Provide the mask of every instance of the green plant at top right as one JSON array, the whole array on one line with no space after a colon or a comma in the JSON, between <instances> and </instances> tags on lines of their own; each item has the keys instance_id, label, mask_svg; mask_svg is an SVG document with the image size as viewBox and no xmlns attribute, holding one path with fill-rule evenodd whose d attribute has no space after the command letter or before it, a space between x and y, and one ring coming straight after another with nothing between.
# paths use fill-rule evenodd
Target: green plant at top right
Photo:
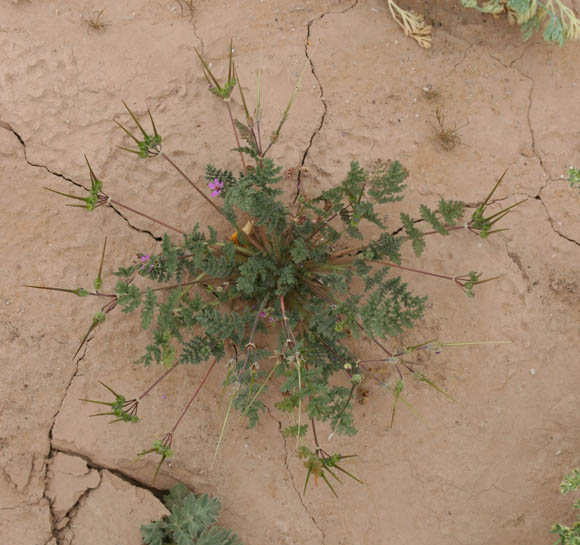
<instances>
[{"instance_id":1,"label":"green plant at top right","mask_svg":"<svg viewBox=\"0 0 580 545\"><path fill-rule=\"evenodd\" d=\"M574 188L575 187L580 190L580 169L574 168L572 165L569 169L568 174L568 181L570 182L570 186Z\"/></svg>"},{"instance_id":2,"label":"green plant at top right","mask_svg":"<svg viewBox=\"0 0 580 545\"><path fill-rule=\"evenodd\" d=\"M524 40L529 39L535 31L539 30L543 27L543 38L547 41L562 45L567 41L580 40L580 22L573 10L559 0L547 0L543 2L539 0L489 0L480 5L477 0L460 0L464 7L474 9L483 13L489 13L495 15L506 11L510 24L517 23L521 28Z\"/></svg>"},{"instance_id":3,"label":"green plant at top right","mask_svg":"<svg viewBox=\"0 0 580 545\"><path fill-rule=\"evenodd\" d=\"M559 523L554 524L551 530L551 533L558 534L559 538L553 545L580 545L580 501L578 501L573 505L578 511L579 515L579 519L574 523L572 527L564 526ZM566 494L571 491L577 489L580 485L580 472L578 469L574 469L574 471L566 476L560 486L562 494Z\"/></svg>"}]
</instances>

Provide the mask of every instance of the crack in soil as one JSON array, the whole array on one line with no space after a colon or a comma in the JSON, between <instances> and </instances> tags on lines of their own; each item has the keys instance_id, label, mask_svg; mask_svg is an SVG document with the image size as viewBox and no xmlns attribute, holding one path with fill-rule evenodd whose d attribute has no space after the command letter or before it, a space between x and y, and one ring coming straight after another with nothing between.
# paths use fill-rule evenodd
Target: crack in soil
<instances>
[{"instance_id":1,"label":"crack in soil","mask_svg":"<svg viewBox=\"0 0 580 545\"><path fill-rule=\"evenodd\" d=\"M57 540L57 545L61 545L62 541L61 536L63 532L67 529L72 532L72 531L69 527L73 519L78 513L78 511L81 506L81 502L87 498L90 493L100 487L102 482L102 472L97 470L99 477L99 483L96 487L92 488L87 488L80 496L74 504L58 522L61 522L68 517L68 521L63 526L57 529L53 527L53 537ZM52 516L52 506L49 502L51 513ZM56 529L56 535L54 533Z\"/></svg>"},{"instance_id":2,"label":"crack in soil","mask_svg":"<svg viewBox=\"0 0 580 545\"><path fill-rule=\"evenodd\" d=\"M444 79L448 78L457 68L460 65L466 60L468 52L470 51L473 46L474 48L474 44L467 42L465 42L469 44L464 51L461 59L457 62L455 64L449 72L445 75ZM461 38L459 38L449 33L452 36L456 38L461 40Z\"/></svg>"},{"instance_id":3,"label":"crack in soil","mask_svg":"<svg viewBox=\"0 0 580 545\"><path fill-rule=\"evenodd\" d=\"M533 101L533 95L535 87L535 82L533 78L519 69L515 64L523 59L524 56L531 46L531 44L523 50L521 55L517 58L512 60L508 66L492 55L490 56L505 67L516 71L521 76L530 82L530 87L528 97L528 106L526 112L527 123L531 138L531 145L534 156L536 157L544 173L546 178L540 191L546 187L548 181L552 179L537 148L536 143L535 133L532 125L531 112Z\"/></svg>"},{"instance_id":4,"label":"crack in soil","mask_svg":"<svg viewBox=\"0 0 580 545\"><path fill-rule=\"evenodd\" d=\"M143 482L123 472L122 470L99 464L95 462L87 455L67 449L56 448L52 447L52 452L62 453L65 454L83 459L87 464L90 469L96 469L99 473L105 470L118 477L132 486L148 491L162 502L164 497L170 490L158 488Z\"/></svg>"},{"instance_id":5,"label":"crack in soil","mask_svg":"<svg viewBox=\"0 0 580 545\"><path fill-rule=\"evenodd\" d=\"M52 536L59 542L59 531L56 526L57 522L53 509L51 501L47 494L48 484L48 475L49 467L48 460L53 459L54 452L58 452L52 447L53 430L56 423L56 420L61 411L69 389L74 379L77 375L79 370L79 364L86 356L89 342L94 338L94 334L86 341L82 355L75 361L75 369L70 378L66 386L58 408L52 418L52 422L48 434L50 446L50 450L44 461L44 486L43 497L47 502L49 507L51 527Z\"/></svg>"},{"instance_id":6,"label":"crack in soil","mask_svg":"<svg viewBox=\"0 0 580 545\"><path fill-rule=\"evenodd\" d=\"M49 466L47 462L57 452L63 452L84 459L90 467L100 471L106 469L131 485L148 490L161 501L166 491L149 486L134 479L118 470L97 465L87 457L75 452L68 452L52 447L53 431L57 418L61 411L71 385L79 371L79 364L86 356L89 344L94 338L94 334L86 341L82 355L75 362L75 368L69 379L57 410L53 416L48 435L50 445L50 450L44 461L44 478L45 484L42 498L45 499L49 508L51 529L52 536L49 542L54 539L59 543L59 534L63 529L57 529L57 523L50 499L47 495L48 475ZM0 127L11 133L18 141L22 147L25 162L31 167L43 169L50 174L76 186L85 191L89 191L85 186L61 173L54 171L47 166L32 162L28 156L26 143L20 134L8 123L0 120ZM148 235L157 241L162 240L148 230L138 228L131 224L127 217L113 206L110 207L119 215L131 229ZM69 511L66 516L73 512L74 508L78 506L81 499L85 497L92 489L88 489ZM15 509L20 506L16 506L9 509Z\"/></svg>"},{"instance_id":7,"label":"crack in soil","mask_svg":"<svg viewBox=\"0 0 580 545\"><path fill-rule=\"evenodd\" d=\"M537 196L532 197L540 201L544 208L549 221L553 231L562 238L569 242L570 242L580 247L580 242L577 241L567 236L562 233L555 227L554 222L549 212L549 210L546 204L543 200L541 196L541 189Z\"/></svg>"},{"instance_id":8,"label":"crack in soil","mask_svg":"<svg viewBox=\"0 0 580 545\"><path fill-rule=\"evenodd\" d=\"M0 120L0 127L3 128L14 135L22 146L25 161L31 167L43 169L52 175L62 179L85 191L89 191L84 185L61 173L51 170L48 166L32 162L28 157L26 143L17 131L8 123ZM114 205L110 204L108 206L118 215L123 219L130 228L138 232L146 234L158 242L162 241L162 237L157 236L147 229L142 229L135 226L129 221L128 217L122 214Z\"/></svg>"},{"instance_id":9,"label":"crack in soil","mask_svg":"<svg viewBox=\"0 0 580 545\"><path fill-rule=\"evenodd\" d=\"M312 32L312 25L326 16L332 14L343 14L351 10L358 4L359 0L355 0L353 4L341 11L331 11L325 12L308 22L307 25L306 39L304 48L306 57L310 65L312 75L316 80L320 90L320 99L323 106L323 112L318 125L314 130L311 136L307 147L302 156L298 171L296 200L300 194L303 168L310 150L313 144L315 138L321 131L324 125L328 109L324 89L316 71L312 58L309 53L310 39Z\"/></svg>"},{"instance_id":10,"label":"crack in soil","mask_svg":"<svg viewBox=\"0 0 580 545\"><path fill-rule=\"evenodd\" d=\"M280 434L282 438L284 447L284 463L288 474L289 474L293 487L301 505L309 517L322 536L322 545L326 544L326 536L324 530L320 527L315 518L304 502L303 498L298 489L292 472L288 464L288 451L287 442L282 432L282 422L275 417L271 412L269 407L265 406L270 417L277 422Z\"/></svg>"},{"instance_id":11,"label":"crack in soil","mask_svg":"<svg viewBox=\"0 0 580 545\"><path fill-rule=\"evenodd\" d=\"M548 207L541 197L541 193L545 186L539 189L538 195L531 195L524 193L515 193L509 197L516 197L519 195L524 195L528 200L532 199L540 201L544 208L552 229L557 235L566 240L580 247L580 242L567 236L562 233L555 227L554 222L549 212ZM546 183L547 184L551 180L547 180ZM552 180L554 181L562 181L560 180Z\"/></svg>"}]
</instances>

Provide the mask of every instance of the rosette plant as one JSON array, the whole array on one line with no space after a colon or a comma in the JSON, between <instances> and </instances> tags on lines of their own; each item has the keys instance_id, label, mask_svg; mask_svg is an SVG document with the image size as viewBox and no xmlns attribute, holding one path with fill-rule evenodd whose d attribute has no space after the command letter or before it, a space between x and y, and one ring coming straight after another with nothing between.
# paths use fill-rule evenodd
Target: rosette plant
<instances>
[{"instance_id":1,"label":"rosette plant","mask_svg":"<svg viewBox=\"0 0 580 545\"><path fill-rule=\"evenodd\" d=\"M122 395L103 383L114 400L86 400L108 407L101 414L112 416L113 421L138 422L138 406L165 377L184 365L206 365L206 371L175 424L141 455L157 453L160 457L155 476L165 459L173 455L172 444L177 428L211 373L225 365L223 384L228 406L218 445L222 439L231 410L236 410L246 417L249 427L254 427L265 408L264 398L275 377L281 393L274 407L290 415L283 435L296 437L298 452L306 468L306 486L311 476L322 479L334 494L329 476L338 481L341 476L356 477L341 466L351 455L329 454L320 445L316 426L323 424L338 434L355 435L352 410L354 389L367 377L378 382L394 397L391 423L398 403L408 404L403 395L405 374L445 394L412 358L412 353L461 344L430 340L397 351L391 348L393 340L423 315L426 297L414 294L396 272L401 269L450 281L471 298L475 287L489 280L476 271L445 275L417 269L402 263L401 248L407 243L420 255L429 236L450 236L459 229L484 238L498 231L496 225L515 205L490 214L488 205L503 176L480 206L467 219L463 202L441 199L436 209L421 205L417 219L400 213L400 225L387 225L383 217L388 205L401 200L408 172L398 161L374 163L368 169L353 161L342 179L313 199L305 197L300 190L300 178L290 186L268 153L279 138L300 84L299 80L278 125L269 138L262 137L259 72L257 104L251 116L239 81L230 44L228 77L220 84L203 57L198 53L211 92L224 102L229 112L241 164L239 174L209 164L206 168L207 189L196 184L161 146L163 141L149 111L150 129L145 129L138 116L125 105L138 133L117 122L135 146L122 147L140 160L163 160L190 184L196 195L232 226L226 233L219 233L209 225L184 231L112 198L90 164L91 189L88 196L68 195L89 211L114 205L151 219L168 230L156 255L140 254L137 261L113 273L119 278L113 291L102 292L103 247L95 290L48 288L104 300L80 346L100 327L106 327L106 315L117 309L130 315L140 310L142 327L151 330L151 340L138 361L144 365L161 364L165 370L142 395ZM360 337L370 339L379 355L367 360L355 351L352 340ZM244 123L234 118L230 99L235 88L239 89ZM389 379L381 379L376 366L393 369ZM377 234L365 240L365 224L372 225Z\"/></svg>"}]
</instances>

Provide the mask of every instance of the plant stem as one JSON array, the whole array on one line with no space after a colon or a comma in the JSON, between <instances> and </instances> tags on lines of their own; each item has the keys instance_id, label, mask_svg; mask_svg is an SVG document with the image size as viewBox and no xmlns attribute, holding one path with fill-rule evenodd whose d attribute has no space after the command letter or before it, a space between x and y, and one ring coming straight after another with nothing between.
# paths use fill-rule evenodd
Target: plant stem
<instances>
[{"instance_id":1,"label":"plant stem","mask_svg":"<svg viewBox=\"0 0 580 545\"><path fill-rule=\"evenodd\" d=\"M213 362L207 371L198 387L189 401L172 429L169 433L169 435L173 435L173 434L181 422L183 418L208 378L213 369L217 362L215 358Z\"/></svg>"},{"instance_id":2,"label":"plant stem","mask_svg":"<svg viewBox=\"0 0 580 545\"><path fill-rule=\"evenodd\" d=\"M464 229L466 229L465 225L456 226L452 227L447 225L444 225L445 230L450 231L454 231ZM434 234L440 234L439 231L433 230L435 231L431 231L423 233L421 235L426 236ZM467 230L473 232L471 228L470 227L471 223L470 221L467 225ZM405 242L411 239L406 237Z\"/></svg>"},{"instance_id":3,"label":"plant stem","mask_svg":"<svg viewBox=\"0 0 580 545\"><path fill-rule=\"evenodd\" d=\"M317 229L310 234L306 239L306 241L310 241L314 235L316 235L324 226L329 224L333 219L339 215L339 214L348 209L348 207L352 205L353 204L349 202L348 204L343 207L340 211L334 213L330 218L326 219L323 223L319 225Z\"/></svg>"},{"instance_id":4,"label":"plant stem","mask_svg":"<svg viewBox=\"0 0 580 545\"><path fill-rule=\"evenodd\" d=\"M250 333L248 342L246 346L247 351L248 351L246 359L242 368L238 376L241 376L244 372L246 368L250 358L251 354L251 348L255 349L253 341L258 322L261 314L266 305L269 298L269 294L266 294L262 300L260 306L258 310Z\"/></svg>"},{"instance_id":5,"label":"plant stem","mask_svg":"<svg viewBox=\"0 0 580 545\"><path fill-rule=\"evenodd\" d=\"M153 389L177 367L177 363L174 366L169 369L163 374L149 387L136 399L140 400L147 396Z\"/></svg>"},{"instance_id":6,"label":"plant stem","mask_svg":"<svg viewBox=\"0 0 580 545\"><path fill-rule=\"evenodd\" d=\"M189 177L177 165L162 151L161 156L172 166L206 201L208 203L221 215L225 217L224 212L213 202L208 198Z\"/></svg>"},{"instance_id":7,"label":"plant stem","mask_svg":"<svg viewBox=\"0 0 580 545\"><path fill-rule=\"evenodd\" d=\"M389 262L375 261L375 263L399 269L417 273L421 274L453 281L456 277L434 273L418 269L416 269L399 265Z\"/></svg>"},{"instance_id":8,"label":"plant stem","mask_svg":"<svg viewBox=\"0 0 580 545\"><path fill-rule=\"evenodd\" d=\"M355 322L359 328L367 337L367 338L373 342L390 357L394 356L393 355L390 351L385 348L380 342L368 334L364 329L361 323L357 321Z\"/></svg>"},{"instance_id":9,"label":"plant stem","mask_svg":"<svg viewBox=\"0 0 580 545\"><path fill-rule=\"evenodd\" d=\"M24 287L54 291L58 291L61 292L74 294L78 297L76 290L52 287L41 286L29 285L21 285ZM85 294L92 296L107 297L111 298L115 298L118 296L115 294L109 294L93 292L88 292Z\"/></svg>"},{"instance_id":10,"label":"plant stem","mask_svg":"<svg viewBox=\"0 0 580 545\"><path fill-rule=\"evenodd\" d=\"M314 439L316 448L316 451L321 451L317 435L315 423L314 419L312 418L311 420L311 424L313 432Z\"/></svg>"},{"instance_id":11,"label":"plant stem","mask_svg":"<svg viewBox=\"0 0 580 545\"><path fill-rule=\"evenodd\" d=\"M238 148L241 148L240 140L239 139L238 132L235 125L229 101L225 101L229 115ZM243 168L244 174L245 176L247 173L247 169L243 155L242 151L240 151L240 156Z\"/></svg>"},{"instance_id":12,"label":"plant stem","mask_svg":"<svg viewBox=\"0 0 580 545\"><path fill-rule=\"evenodd\" d=\"M165 223L150 216L146 214L132 208L116 200L110 199L108 202L117 206L128 210L136 214L152 221L182 235L186 235L186 232L182 230Z\"/></svg>"},{"instance_id":13,"label":"plant stem","mask_svg":"<svg viewBox=\"0 0 580 545\"><path fill-rule=\"evenodd\" d=\"M197 279L192 281L179 284L177 284L169 286L165 286L152 289L153 292L171 289L176 288L184 287L197 284L203 281L204 281L205 273L201 273L198 277ZM218 279L207 279L209 280L205 280L208 282L212 280L220 280ZM202 276L202 278L198 278L201 276Z\"/></svg>"}]
</instances>

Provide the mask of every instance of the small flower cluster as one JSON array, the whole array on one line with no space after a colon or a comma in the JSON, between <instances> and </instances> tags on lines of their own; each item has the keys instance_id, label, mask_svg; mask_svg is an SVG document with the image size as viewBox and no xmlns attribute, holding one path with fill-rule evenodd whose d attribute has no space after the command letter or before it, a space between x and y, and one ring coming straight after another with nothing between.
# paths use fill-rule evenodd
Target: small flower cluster
<instances>
[{"instance_id":1,"label":"small flower cluster","mask_svg":"<svg viewBox=\"0 0 580 545\"><path fill-rule=\"evenodd\" d=\"M210 182L208 182L208 187L212 190L211 195L212 197L216 197L220 194L223 189L224 185L224 182L220 181L218 178L214 178L214 180Z\"/></svg>"}]
</instances>

